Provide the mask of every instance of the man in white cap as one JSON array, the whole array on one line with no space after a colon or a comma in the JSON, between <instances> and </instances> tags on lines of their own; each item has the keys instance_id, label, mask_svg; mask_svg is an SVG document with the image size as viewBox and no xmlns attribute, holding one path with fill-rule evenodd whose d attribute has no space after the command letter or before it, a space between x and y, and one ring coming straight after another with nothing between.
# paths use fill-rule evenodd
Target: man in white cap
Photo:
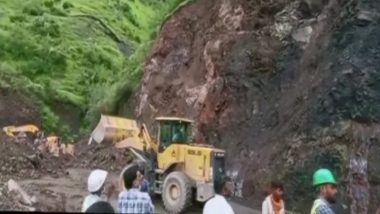
<instances>
[{"instance_id":1,"label":"man in white cap","mask_svg":"<svg viewBox=\"0 0 380 214\"><path fill-rule=\"evenodd\" d=\"M82 212L84 212L92 205L96 202L101 201L101 195L103 191L105 182L108 174L108 172L104 170L96 169L91 172L88 178L88 190L90 193L89 195L85 197L82 207Z\"/></svg>"}]
</instances>

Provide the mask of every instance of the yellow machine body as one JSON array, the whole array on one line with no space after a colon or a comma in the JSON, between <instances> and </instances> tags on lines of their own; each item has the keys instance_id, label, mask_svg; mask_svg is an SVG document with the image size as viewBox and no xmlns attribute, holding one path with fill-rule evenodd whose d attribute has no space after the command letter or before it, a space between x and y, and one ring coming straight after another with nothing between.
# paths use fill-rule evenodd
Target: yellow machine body
<instances>
[{"instance_id":1,"label":"yellow machine body","mask_svg":"<svg viewBox=\"0 0 380 214\"><path fill-rule=\"evenodd\" d=\"M10 137L15 137L18 133L22 132L26 133L30 133L34 135L35 135L39 132L39 128L37 126L30 124L26 125L18 126L9 126L3 127L3 132Z\"/></svg>"},{"instance_id":2,"label":"yellow machine body","mask_svg":"<svg viewBox=\"0 0 380 214\"><path fill-rule=\"evenodd\" d=\"M139 158L148 163L147 159L155 161L151 165L154 172L154 179L149 180L154 183L154 193L162 194L165 206L168 210L175 213L180 212L185 208L189 198L179 200L178 205L172 201L166 200L172 193L168 189L177 189L186 195L189 191L187 187L190 186L196 190L196 200L202 202L206 201L214 195L213 185L216 180L224 177L224 161L225 151L206 144L198 144L192 143L192 125L193 121L185 118L171 117L160 117L156 118L156 128L155 137L151 137L144 123L139 128L136 121L124 118L111 116L102 115L99 123L92 133L89 143L93 141L100 143L108 141L118 148L128 148ZM143 158L146 153L151 158Z\"/></svg>"}]
</instances>

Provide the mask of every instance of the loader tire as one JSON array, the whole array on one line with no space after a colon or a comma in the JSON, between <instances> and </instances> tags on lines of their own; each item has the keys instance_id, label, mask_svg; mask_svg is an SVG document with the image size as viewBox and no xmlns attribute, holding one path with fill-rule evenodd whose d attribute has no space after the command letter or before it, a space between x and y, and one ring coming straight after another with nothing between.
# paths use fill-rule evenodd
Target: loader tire
<instances>
[{"instance_id":1,"label":"loader tire","mask_svg":"<svg viewBox=\"0 0 380 214\"><path fill-rule=\"evenodd\" d=\"M191 206L192 198L192 186L189 178L182 172L176 171L170 173L165 179L164 181L162 194L162 198L165 208L169 213L174 214L182 213L185 209Z\"/></svg>"}]
</instances>

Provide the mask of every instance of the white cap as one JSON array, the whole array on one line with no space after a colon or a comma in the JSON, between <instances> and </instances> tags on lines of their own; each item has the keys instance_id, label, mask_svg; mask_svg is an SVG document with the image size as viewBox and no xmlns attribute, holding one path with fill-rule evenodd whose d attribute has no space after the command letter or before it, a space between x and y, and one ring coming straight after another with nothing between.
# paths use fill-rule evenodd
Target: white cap
<instances>
[{"instance_id":1,"label":"white cap","mask_svg":"<svg viewBox=\"0 0 380 214\"><path fill-rule=\"evenodd\" d=\"M104 170L96 169L91 172L88 178L88 191L91 192L97 192L102 187L105 182L106 178L108 174L108 172Z\"/></svg>"}]
</instances>

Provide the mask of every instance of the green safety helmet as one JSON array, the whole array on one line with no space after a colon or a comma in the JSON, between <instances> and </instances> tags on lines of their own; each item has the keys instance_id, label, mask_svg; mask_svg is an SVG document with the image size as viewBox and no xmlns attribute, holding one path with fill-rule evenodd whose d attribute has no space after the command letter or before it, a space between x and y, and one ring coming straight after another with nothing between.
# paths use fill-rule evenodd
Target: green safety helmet
<instances>
[{"instance_id":1,"label":"green safety helmet","mask_svg":"<svg viewBox=\"0 0 380 214\"><path fill-rule=\"evenodd\" d=\"M326 169L319 169L314 173L313 178L313 186L318 186L324 184L337 184L337 183L333 175L330 170Z\"/></svg>"}]
</instances>

